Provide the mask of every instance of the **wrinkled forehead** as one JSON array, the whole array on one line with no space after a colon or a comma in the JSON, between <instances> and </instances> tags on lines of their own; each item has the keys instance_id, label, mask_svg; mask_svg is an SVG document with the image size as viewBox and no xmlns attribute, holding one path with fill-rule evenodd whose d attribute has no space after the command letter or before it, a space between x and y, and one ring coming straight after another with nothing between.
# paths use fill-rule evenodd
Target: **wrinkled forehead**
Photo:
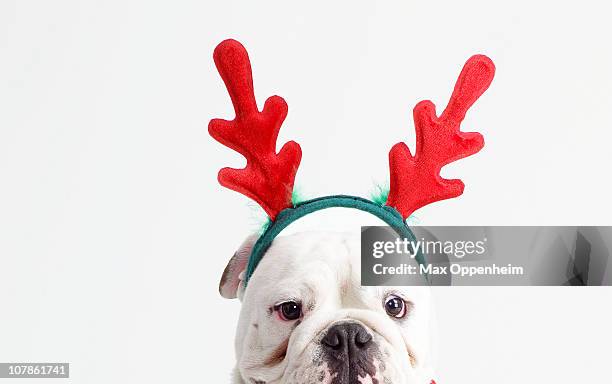
<instances>
[{"instance_id":1,"label":"wrinkled forehead","mask_svg":"<svg viewBox=\"0 0 612 384\"><path fill-rule=\"evenodd\" d=\"M274 262L274 264L295 264L303 267L307 267L311 264L319 264L324 263L336 270L341 266L359 264L360 248L360 238L358 233L346 232L301 232L295 234L279 237L275 240L266 255L269 261Z\"/></svg>"},{"instance_id":2,"label":"wrinkled forehead","mask_svg":"<svg viewBox=\"0 0 612 384\"><path fill-rule=\"evenodd\" d=\"M420 300L426 292L420 287L361 287L360 238L359 233L306 232L276 238L259 265L249 283L253 293L265 299L273 300L274 297L283 298L290 298L342 296L360 296L365 300L379 298L389 291L400 293L407 299L414 301Z\"/></svg>"},{"instance_id":3,"label":"wrinkled forehead","mask_svg":"<svg viewBox=\"0 0 612 384\"><path fill-rule=\"evenodd\" d=\"M359 234L341 233L306 232L276 238L258 266L249 284L278 286L284 284L314 285L319 287L344 285L359 282L360 253L359 244Z\"/></svg>"}]
</instances>

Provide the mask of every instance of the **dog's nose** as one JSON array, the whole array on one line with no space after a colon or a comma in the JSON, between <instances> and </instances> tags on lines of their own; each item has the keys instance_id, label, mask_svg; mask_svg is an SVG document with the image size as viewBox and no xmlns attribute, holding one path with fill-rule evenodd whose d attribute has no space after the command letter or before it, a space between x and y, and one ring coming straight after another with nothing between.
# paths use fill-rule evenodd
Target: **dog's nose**
<instances>
[{"instance_id":1,"label":"dog's nose","mask_svg":"<svg viewBox=\"0 0 612 384\"><path fill-rule=\"evenodd\" d=\"M325 349L341 354L346 353L350 355L358 353L366 349L372 340L371 334L360 324L353 322L344 322L336 324L329 328L321 342Z\"/></svg>"}]
</instances>

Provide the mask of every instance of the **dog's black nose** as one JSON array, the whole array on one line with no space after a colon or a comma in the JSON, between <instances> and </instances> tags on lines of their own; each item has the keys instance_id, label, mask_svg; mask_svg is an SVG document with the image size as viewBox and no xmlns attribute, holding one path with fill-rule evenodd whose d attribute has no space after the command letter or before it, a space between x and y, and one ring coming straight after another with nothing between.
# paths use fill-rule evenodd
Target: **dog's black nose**
<instances>
[{"instance_id":1,"label":"dog's black nose","mask_svg":"<svg viewBox=\"0 0 612 384\"><path fill-rule=\"evenodd\" d=\"M345 322L336 324L329 328L327 332L321 341L321 343L329 352L333 351L335 355L344 354L351 356L364 350L368 347L372 340L372 336L368 332L362 325L354 322Z\"/></svg>"}]
</instances>

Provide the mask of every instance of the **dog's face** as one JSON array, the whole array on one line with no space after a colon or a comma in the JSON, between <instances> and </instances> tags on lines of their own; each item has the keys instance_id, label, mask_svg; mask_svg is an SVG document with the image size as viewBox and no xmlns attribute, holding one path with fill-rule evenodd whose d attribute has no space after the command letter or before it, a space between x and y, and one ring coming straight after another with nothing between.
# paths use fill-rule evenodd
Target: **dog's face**
<instances>
[{"instance_id":1,"label":"dog's face","mask_svg":"<svg viewBox=\"0 0 612 384\"><path fill-rule=\"evenodd\" d=\"M379 383L429 383L429 327L430 306L429 291L423 287L360 287L360 236L333 233L301 233L276 239L257 268L245 290L240 282L254 238L249 239L233 257L222 277L220 291L224 297L239 297L243 303L235 341L237 361L235 382L254 384L274 383L293 384L321 383L326 384Z\"/></svg>"}]
</instances>

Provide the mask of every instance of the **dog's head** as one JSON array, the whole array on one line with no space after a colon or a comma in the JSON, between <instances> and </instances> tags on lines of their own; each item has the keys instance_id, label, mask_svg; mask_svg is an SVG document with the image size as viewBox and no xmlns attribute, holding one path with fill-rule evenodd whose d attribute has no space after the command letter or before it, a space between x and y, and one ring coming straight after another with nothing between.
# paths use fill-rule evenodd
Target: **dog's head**
<instances>
[{"instance_id":1,"label":"dog's head","mask_svg":"<svg viewBox=\"0 0 612 384\"><path fill-rule=\"evenodd\" d=\"M356 235L330 233L300 233L275 239L245 289L241 279L255 238L249 238L236 253L227 266L220 283L220 293L227 298L240 298L242 306L235 342L237 360L236 381L252 384L290 383L301 384L312 383L335 384L370 383L429 383L429 330L430 302L428 289L423 287L361 287L360 282L360 240Z\"/></svg>"}]
</instances>

